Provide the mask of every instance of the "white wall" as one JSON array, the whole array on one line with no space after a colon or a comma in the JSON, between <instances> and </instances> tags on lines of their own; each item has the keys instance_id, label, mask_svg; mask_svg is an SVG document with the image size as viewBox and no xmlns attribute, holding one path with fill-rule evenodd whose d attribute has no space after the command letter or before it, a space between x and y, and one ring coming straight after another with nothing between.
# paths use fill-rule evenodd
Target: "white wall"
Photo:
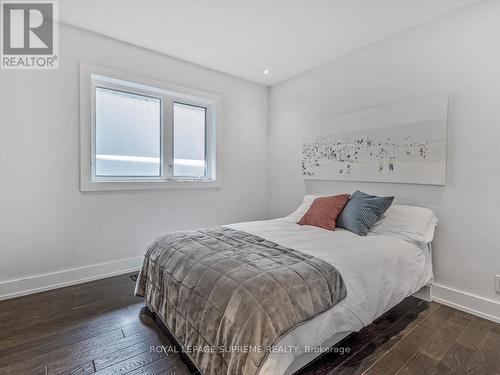
<instances>
[{"instance_id":1,"label":"white wall","mask_svg":"<svg viewBox=\"0 0 500 375\"><path fill-rule=\"evenodd\" d=\"M56 71L0 71L0 295L21 292L27 289L115 272L137 265L148 244L156 237L170 231L263 218L267 216L268 181L267 156L268 126L267 122L268 88L77 29L63 26L60 31L60 68ZM222 187L218 189L205 189L86 193L79 192L79 65L82 61L222 95L222 143L218 145L222 153ZM102 263L114 263L46 276L26 281L7 282L40 274L50 273Z\"/></svg>"},{"instance_id":2,"label":"white wall","mask_svg":"<svg viewBox=\"0 0 500 375\"><path fill-rule=\"evenodd\" d=\"M437 292L454 303L500 318L500 296L494 292L494 275L500 273L500 247L498 237L500 230L500 77L500 2L494 0L480 2L452 13L445 17L368 47L272 87L270 95L270 216L285 215L297 206L304 192L328 193L349 192L359 189L378 194L394 194L403 202L427 206L434 209L440 221L435 240L435 280L442 287ZM343 131L332 120L339 113L441 94L450 94L447 187L345 182L304 182L300 174L300 148L302 138ZM473 294L466 302L452 301L450 288ZM481 307L484 302L490 307Z\"/></svg>"}]
</instances>

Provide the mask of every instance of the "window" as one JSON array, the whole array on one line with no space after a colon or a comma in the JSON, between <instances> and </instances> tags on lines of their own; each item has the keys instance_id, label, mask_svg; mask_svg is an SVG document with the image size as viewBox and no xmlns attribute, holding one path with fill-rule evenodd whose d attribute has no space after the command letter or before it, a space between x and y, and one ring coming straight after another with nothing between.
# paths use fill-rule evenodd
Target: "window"
<instances>
[{"instance_id":1,"label":"window","mask_svg":"<svg viewBox=\"0 0 500 375\"><path fill-rule=\"evenodd\" d=\"M218 96L169 85L115 72L105 69L81 64L81 190L112 190L175 187L219 187L220 173L217 169L216 150L216 130L218 110Z\"/></svg>"},{"instance_id":2,"label":"window","mask_svg":"<svg viewBox=\"0 0 500 375\"><path fill-rule=\"evenodd\" d=\"M206 108L198 106L188 105L180 103L174 103L174 149L173 174L177 177L206 177L205 149L206 137Z\"/></svg>"},{"instance_id":3,"label":"window","mask_svg":"<svg viewBox=\"0 0 500 375\"><path fill-rule=\"evenodd\" d=\"M100 87L95 87L95 175L101 177L119 176L124 177L161 177L161 99L137 94Z\"/></svg>"}]
</instances>

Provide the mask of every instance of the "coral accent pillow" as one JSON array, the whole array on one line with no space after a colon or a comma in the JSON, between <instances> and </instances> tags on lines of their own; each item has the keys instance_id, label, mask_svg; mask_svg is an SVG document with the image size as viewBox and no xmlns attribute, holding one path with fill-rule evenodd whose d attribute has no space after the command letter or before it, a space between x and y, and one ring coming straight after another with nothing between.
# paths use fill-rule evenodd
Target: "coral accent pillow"
<instances>
[{"instance_id":1,"label":"coral accent pillow","mask_svg":"<svg viewBox=\"0 0 500 375\"><path fill-rule=\"evenodd\" d=\"M343 194L334 196L320 197L315 199L306 213L297 224L302 225L309 225L318 227L329 230L334 230L336 226L336 222L337 218L349 200L350 194Z\"/></svg>"}]
</instances>

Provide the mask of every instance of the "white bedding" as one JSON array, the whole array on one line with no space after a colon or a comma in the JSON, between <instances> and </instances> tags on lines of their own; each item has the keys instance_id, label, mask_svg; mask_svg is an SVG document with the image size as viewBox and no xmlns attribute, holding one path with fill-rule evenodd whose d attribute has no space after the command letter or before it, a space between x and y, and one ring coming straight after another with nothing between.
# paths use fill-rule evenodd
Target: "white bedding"
<instances>
[{"instance_id":1,"label":"white bedding","mask_svg":"<svg viewBox=\"0 0 500 375\"><path fill-rule=\"evenodd\" d=\"M247 232L325 260L335 266L343 276L347 289L347 297L331 309L291 331L276 344L287 351L272 352L268 357L259 375L275 375L291 373L301 361L297 359L306 347L328 347L337 342L351 332L358 331L407 297L431 282L433 277L430 253L426 249L417 247L396 237L371 233L364 237L358 236L348 231L340 229L329 231L311 226L304 226L277 220L272 220L232 224L227 227ZM319 352L304 354L310 357L320 355Z\"/></svg>"}]
</instances>

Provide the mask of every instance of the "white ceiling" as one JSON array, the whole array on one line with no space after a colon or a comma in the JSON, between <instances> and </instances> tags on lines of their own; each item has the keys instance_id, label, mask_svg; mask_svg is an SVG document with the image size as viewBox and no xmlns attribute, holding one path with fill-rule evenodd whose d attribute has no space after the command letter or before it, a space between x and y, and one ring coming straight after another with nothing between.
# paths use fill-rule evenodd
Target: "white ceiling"
<instances>
[{"instance_id":1,"label":"white ceiling","mask_svg":"<svg viewBox=\"0 0 500 375\"><path fill-rule=\"evenodd\" d=\"M440 16L476 0L176 0L60 0L60 14L63 22L195 63L206 67L268 85L274 84L348 53ZM263 73L264 69L269 69L268 76Z\"/></svg>"}]
</instances>

